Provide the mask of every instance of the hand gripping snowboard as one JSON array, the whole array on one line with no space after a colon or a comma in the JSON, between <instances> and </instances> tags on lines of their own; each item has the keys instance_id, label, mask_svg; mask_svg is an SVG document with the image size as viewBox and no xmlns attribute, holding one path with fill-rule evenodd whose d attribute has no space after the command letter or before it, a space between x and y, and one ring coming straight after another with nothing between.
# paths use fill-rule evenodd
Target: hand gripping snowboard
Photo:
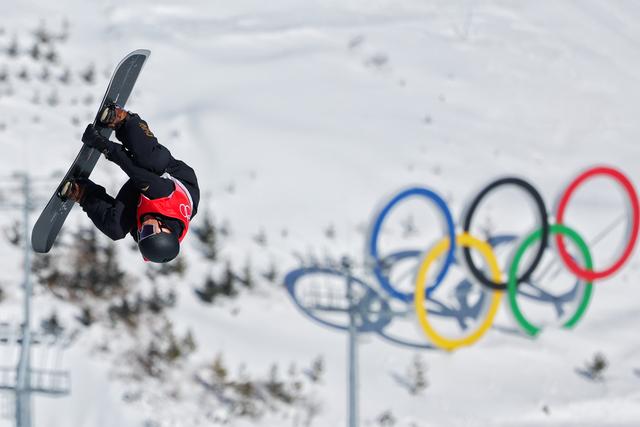
<instances>
[{"instance_id":1,"label":"hand gripping snowboard","mask_svg":"<svg viewBox=\"0 0 640 427\"><path fill-rule=\"evenodd\" d=\"M51 249L64 222L75 203L70 200L65 200L58 195L63 184L67 181L74 178L87 178L94 168L101 154L99 151L83 144L82 148L65 176L41 214L34 226L31 239L33 250L39 253L47 253ZM142 49L131 52L119 63L114 72L93 124L98 123L98 117L104 106L113 101L123 108L130 95L141 70L151 51ZM113 130L105 127L97 127L100 134L106 138L110 137Z\"/></svg>"}]
</instances>

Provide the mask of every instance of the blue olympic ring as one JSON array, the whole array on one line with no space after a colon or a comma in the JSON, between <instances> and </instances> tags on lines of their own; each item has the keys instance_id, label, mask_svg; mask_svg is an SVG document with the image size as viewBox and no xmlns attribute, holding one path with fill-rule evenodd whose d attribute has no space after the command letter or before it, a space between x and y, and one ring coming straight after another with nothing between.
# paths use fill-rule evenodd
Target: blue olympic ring
<instances>
[{"instance_id":1,"label":"blue olympic ring","mask_svg":"<svg viewBox=\"0 0 640 427\"><path fill-rule=\"evenodd\" d=\"M454 220L446 203L439 195L428 189L420 187L414 187L403 191L395 196L392 200L385 205L374 221L370 231L367 247L367 255L373 262L373 272L382 288L392 297L408 303L414 299L413 292L402 292L395 289L383 272L385 266L381 263L378 247L378 241L384 219L395 205L404 199L413 196L421 196L434 203L442 212L446 222L447 234L450 242L456 241ZM426 295L429 296L442 282L454 260L455 256L456 246L452 242L449 247L446 258L439 273L434 283L426 288Z\"/></svg>"}]
</instances>

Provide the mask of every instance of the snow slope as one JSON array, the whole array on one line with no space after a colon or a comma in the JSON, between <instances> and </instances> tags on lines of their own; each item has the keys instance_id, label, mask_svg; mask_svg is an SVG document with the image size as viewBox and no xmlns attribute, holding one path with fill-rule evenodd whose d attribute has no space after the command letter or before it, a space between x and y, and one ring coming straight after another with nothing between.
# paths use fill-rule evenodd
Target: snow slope
<instances>
[{"instance_id":1,"label":"snow slope","mask_svg":"<svg viewBox=\"0 0 640 427\"><path fill-rule=\"evenodd\" d=\"M42 84L41 95L71 90L78 101L51 106L30 103L34 85L14 79L14 95L0 95L4 175L23 170L43 176L65 168L77 150L78 138L103 92L110 70L125 53L140 47L153 51L128 106L142 114L176 157L188 161L198 172L205 205L234 231L224 243L223 254L239 266L249 259L257 269L276 262L281 275L299 265L298 258L337 259L346 254L362 263L367 225L379 203L399 188L415 183L434 188L447 199L456 218L479 185L497 176L516 173L531 179L551 207L563 184L579 170L593 164L611 164L625 171L635 184L640 183L637 112L640 87L637 75L640 6L630 1L386 1L270 1L100 2L96 5L75 0L14 2L3 9L1 44L7 46L14 33L24 37L42 21L55 30L68 18L70 35L60 54L77 72L92 62L98 71L95 84L67 88L56 83ZM452 353L421 351L428 367L429 388L413 397L394 378L403 375L416 352L367 335L360 344L360 425L376 425L380 414L391 410L400 426L638 425L640 421L639 262L636 254L619 275L598 284L587 315L574 331L551 328L534 341L516 333L503 306L493 329L475 346ZM237 299L207 307L192 295L207 271L194 246L184 251L190 270L186 279L175 286L181 303L168 313L180 332L192 328L199 346L178 383L187 399L176 403L154 395L160 385L142 384L144 399L125 404L121 395L137 387L113 377L114 359L92 351L110 333L93 330L84 334L64 357L73 377L73 395L63 399L35 398L35 426L141 426L147 418L170 425L197 425L190 417L201 410L189 385L195 369L221 352L234 368L244 363L251 373L266 373L272 363L307 365L319 354L326 359L326 376L315 392L323 407L312 425L330 426L346 424L346 335L320 327L299 314L282 287L264 284ZM618 215L624 203L609 183L596 182L580 191L568 216L589 242ZM418 202L395 211L383 248L427 249L438 234L430 224L437 216ZM504 192L486 211L497 231L521 234L532 228L531 214L519 193ZM590 381L575 372L599 350L611 362L602 382ZM20 282L20 252L2 244L4 288ZM94 177L114 192L126 177L102 159ZM623 234L621 226L592 250L597 266L603 266ZM144 286L144 267L122 242L120 251L132 275ZM260 421L237 420L234 425L295 425L295 420L274 413ZM18 313L20 293L9 292L1 317L11 319ZM395 328L404 336L421 342L422 336L411 317ZM419 234L408 240L402 237L397 225L413 214ZM46 316L58 302L40 292L36 316ZM79 208L68 218L71 225L87 222ZM12 76L21 67L2 56ZM254 241L262 231L267 236L266 248ZM374 277L358 268L358 274L373 285ZM6 224L19 217L16 211L2 221ZM334 239L324 234L333 225Z\"/></svg>"}]
</instances>

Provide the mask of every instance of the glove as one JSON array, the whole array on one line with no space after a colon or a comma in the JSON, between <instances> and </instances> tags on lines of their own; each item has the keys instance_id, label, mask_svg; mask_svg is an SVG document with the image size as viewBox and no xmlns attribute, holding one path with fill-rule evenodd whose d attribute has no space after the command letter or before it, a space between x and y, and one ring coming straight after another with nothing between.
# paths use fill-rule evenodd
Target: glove
<instances>
[{"instance_id":1,"label":"glove","mask_svg":"<svg viewBox=\"0 0 640 427\"><path fill-rule=\"evenodd\" d=\"M107 152L110 142L108 138L103 137L93 125L94 124L89 124L86 129L82 137L82 142L88 146L98 150L101 152Z\"/></svg>"}]
</instances>

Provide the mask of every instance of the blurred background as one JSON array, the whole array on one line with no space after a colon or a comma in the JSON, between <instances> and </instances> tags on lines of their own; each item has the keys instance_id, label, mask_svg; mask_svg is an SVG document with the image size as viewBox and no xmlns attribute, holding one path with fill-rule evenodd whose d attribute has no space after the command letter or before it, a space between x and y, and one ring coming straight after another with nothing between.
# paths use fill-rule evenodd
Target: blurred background
<instances>
[{"instance_id":1,"label":"blurred background","mask_svg":"<svg viewBox=\"0 0 640 427\"><path fill-rule=\"evenodd\" d=\"M638 135L640 5L629 1L350 0L126 1L25 1L5 3L0 21L0 291L0 426L16 424L16 367L23 342L20 329L23 311L25 195L33 201L27 225L34 222L80 148L82 131L94 117L114 68L127 53L140 48L152 50L126 107L142 116L163 145L197 171L203 198L179 259L161 267L143 262L132 239L109 242L76 205L49 255L33 255L31 379L33 426L469 426L631 426L640 423L639 260L635 254L613 277L597 282L585 317L570 331L559 326L576 304L576 278L547 250L533 290L520 290L521 309L546 329L534 339L521 332L504 301L488 334L473 345L449 353L431 344L415 317L413 302L394 299L382 288L366 249L379 210L402 188L422 185L440 194L458 225L465 206L485 183L508 174L525 178L539 190L553 219L554 203L577 172L599 163L621 169L634 184L640 182ZM398 204L386 217L377 242L381 258L412 251L385 264L384 273L400 291L411 293L420 256L442 237L441 212L418 197ZM599 178L579 187L565 216L589 244L596 268L607 267L629 236L624 226L627 198L614 181ZM517 241L537 225L527 194L508 188L491 194L479 207L471 232L479 237L513 236L495 249L503 272ZM459 338L482 321L482 303L491 296L462 269L454 267L427 306L436 312L432 324L443 333ZM91 177L114 195L127 178L117 166L101 158ZM25 194L25 176L33 184Z\"/></svg>"}]
</instances>

